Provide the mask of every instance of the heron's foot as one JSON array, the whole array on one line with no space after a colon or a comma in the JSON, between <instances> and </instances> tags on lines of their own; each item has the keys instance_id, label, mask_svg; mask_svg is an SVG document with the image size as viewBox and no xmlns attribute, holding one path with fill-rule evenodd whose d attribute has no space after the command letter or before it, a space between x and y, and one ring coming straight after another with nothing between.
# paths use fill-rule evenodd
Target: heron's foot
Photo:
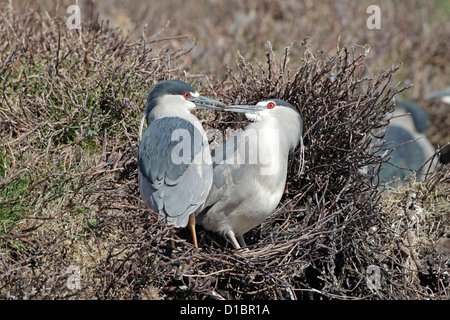
<instances>
[{"instance_id":1,"label":"heron's foot","mask_svg":"<svg viewBox=\"0 0 450 320\"><path fill-rule=\"evenodd\" d=\"M198 250L197 235L196 237L195 220L195 215L193 212L189 217L189 222L188 222L191 232L193 240L194 245Z\"/></svg>"},{"instance_id":2,"label":"heron's foot","mask_svg":"<svg viewBox=\"0 0 450 320\"><path fill-rule=\"evenodd\" d=\"M235 234L232 230L228 230L226 233L226 234L231 242L235 249L241 249L241 247L236 238Z\"/></svg>"}]
</instances>

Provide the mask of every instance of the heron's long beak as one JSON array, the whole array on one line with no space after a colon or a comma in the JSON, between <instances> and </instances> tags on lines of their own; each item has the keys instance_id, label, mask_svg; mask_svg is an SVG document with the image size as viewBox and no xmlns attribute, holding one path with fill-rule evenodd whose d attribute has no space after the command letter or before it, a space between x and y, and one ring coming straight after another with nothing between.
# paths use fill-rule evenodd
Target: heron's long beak
<instances>
[{"instance_id":1,"label":"heron's long beak","mask_svg":"<svg viewBox=\"0 0 450 320\"><path fill-rule=\"evenodd\" d=\"M196 97L192 97L188 99L190 101L196 104L197 108L208 109L216 110L220 111L224 111L224 107L228 106L227 105L219 101L209 98L203 96L200 96ZM217 107L220 106L222 107Z\"/></svg>"},{"instance_id":2,"label":"heron's long beak","mask_svg":"<svg viewBox=\"0 0 450 320\"><path fill-rule=\"evenodd\" d=\"M229 111L241 113L251 113L255 114L259 112L264 110L264 107L257 105L229 105L231 106L226 106L224 110Z\"/></svg>"}]
</instances>

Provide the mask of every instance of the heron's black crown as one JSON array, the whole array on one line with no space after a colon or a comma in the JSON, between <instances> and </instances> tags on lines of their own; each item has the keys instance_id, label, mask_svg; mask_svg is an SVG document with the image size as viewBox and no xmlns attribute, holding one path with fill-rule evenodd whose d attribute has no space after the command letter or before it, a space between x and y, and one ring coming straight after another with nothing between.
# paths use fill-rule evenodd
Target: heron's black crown
<instances>
[{"instance_id":1,"label":"heron's black crown","mask_svg":"<svg viewBox=\"0 0 450 320\"><path fill-rule=\"evenodd\" d=\"M173 79L163 82L157 84L151 88L148 94L147 101L146 112L149 113L155 107L157 103L157 99L165 95L182 95L188 92L191 93L197 92L194 88L188 84L182 81Z\"/></svg>"}]
</instances>

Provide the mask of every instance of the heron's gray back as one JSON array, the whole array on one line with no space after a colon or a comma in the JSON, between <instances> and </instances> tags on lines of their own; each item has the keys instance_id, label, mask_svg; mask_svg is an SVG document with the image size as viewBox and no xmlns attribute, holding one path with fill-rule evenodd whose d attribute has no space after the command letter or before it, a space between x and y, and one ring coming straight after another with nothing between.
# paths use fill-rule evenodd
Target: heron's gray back
<instances>
[{"instance_id":1,"label":"heron's gray back","mask_svg":"<svg viewBox=\"0 0 450 320\"><path fill-rule=\"evenodd\" d=\"M427 129L428 121L429 117L425 110L424 110L419 106L411 101L405 100L407 101L401 101L396 103L396 108L402 108L408 113L410 113L413 120L416 131L420 133L425 134Z\"/></svg>"},{"instance_id":2,"label":"heron's gray back","mask_svg":"<svg viewBox=\"0 0 450 320\"><path fill-rule=\"evenodd\" d=\"M167 224L177 227L183 227L187 225L189 215L195 211L205 200L211 187L212 181L212 169L208 145L205 141L205 133L196 128L192 123L184 119L176 117L166 117L152 121L143 136L139 148L139 184L142 196L148 207L155 211L160 213Z\"/></svg>"},{"instance_id":3,"label":"heron's gray back","mask_svg":"<svg viewBox=\"0 0 450 320\"><path fill-rule=\"evenodd\" d=\"M408 142L415 138L405 129L400 126L394 125L388 126L384 139L385 141L391 144L387 147L392 147L399 146L394 149L390 155L391 159L388 163L383 164L384 167L380 173L379 177L381 181L388 181L394 177L394 176L402 180L412 173L407 170L397 168L397 167L408 168L414 170L419 170L426 159L423 151L418 141ZM401 144L404 145L397 146Z\"/></svg>"},{"instance_id":4,"label":"heron's gray back","mask_svg":"<svg viewBox=\"0 0 450 320\"><path fill-rule=\"evenodd\" d=\"M208 223L214 223L223 219L231 219L231 215L238 215L240 220L239 223L246 231L260 223L262 218L271 213L276 207L280 200L286 179L287 160L283 163L279 163L279 170L271 175L267 175L261 174L261 163L249 163L249 151L238 147L246 142L246 136L244 131L237 135L228 139L224 144L219 146L212 152L213 169L213 184L210 192L204 204L200 209L199 222L208 228ZM250 217L251 222L243 219ZM240 163L239 160L245 160L245 163ZM243 154L237 155L238 151ZM267 147L272 148L269 143Z\"/></svg>"}]
</instances>

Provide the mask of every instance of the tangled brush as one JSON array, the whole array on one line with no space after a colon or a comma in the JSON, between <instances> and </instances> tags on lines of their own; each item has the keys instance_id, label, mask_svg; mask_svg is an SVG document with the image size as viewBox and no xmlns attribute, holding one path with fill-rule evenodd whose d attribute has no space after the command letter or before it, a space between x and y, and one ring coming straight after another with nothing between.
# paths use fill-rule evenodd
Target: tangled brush
<instances>
[{"instance_id":1,"label":"tangled brush","mask_svg":"<svg viewBox=\"0 0 450 320\"><path fill-rule=\"evenodd\" d=\"M214 235L204 230L200 232L200 251L180 249L164 263L156 267L160 279L175 273L178 277L169 276L168 285L171 294L177 292L179 296L200 298L204 296L245 299L251 298L284 299L302 298L317 294L328 296L347 296L347 292L359 291L370 295L364 280L366 276L365 271L371 263L360 254L368 249L363 245L369 229L379 218L379 192L377 186L371 186L363 172L364 168L380 160L366 149L373 137L371 133L384 124L384 116L393 109L393 97L400 91L389 83L397 68L388 70L377 76L363 76L367 71L364 61L366 53L357 54L357 49L344 48L328 58L323 52L312 53L304 41L304 54L301 65L293 72L289 67L289 47L278 62L272 52L268 53L266 65L260 62L250 63L240 57L237 73L229 69L227 80L210 89L210 94L214 94L226 102L234 104L254 104L259 101L271 98L278 98L288 101L299 109L304 121L305 168L301 175L297 176L300 159L300 149L295 151L289 161L288 183L283 199L275 212L263 224L246 235L250 244L249 251L223 250L224 243ZM246 124L242 116L231 114L220 114L205 122L206 126L224 131L241 128Z\"/></svg>"},{"instance_id":2,"label":"tangled brush","mask_svg":"<svg viewBox=\"0 0 450 320\"><path fill-rule=\"evenodd\" d=\"M369 48L344 47L330 53L312 51L306 40L299 45L303 52L299 64L290 63L291 47L278 58L270 49L266 62L248 61L241 56L222 81L188 76L178 61L191 49L175 49L169 39L156 34L154 38L132 42L101 21L93 20L80 31L68 31L61 27L64 22L33 11L21 15L5 10L0 25L4 45L0 50L1 101L0 118L0 215L3 220L0 232L0 297L6 299L84 298L119 299L205 299L282 299L431 297L424 285L431 284L436 296L444 298L448 281L440 264L432 263L430 268L422 267L420 259L434 257L433 245L424 240L422 230L438 235L446 222L445 206L434 205L435 211L428 219L430 228L421 228L407 219L382 212L382 187L372 184L364 169L385 160L367 148L373 137L374 130L387 124L384 116L393 109L393 97L404 89L391 84L398 66L373 75L365 64ZM300 149L290 156L286 191L277 209L263 224L245 235L250 250L232 250L223 238L200 228L198 233L200 250L193 248L188 230L177 230L174 234L142 203L137 186L138 129L147 90L156 82L176 77L191 83L203 93L231 104L251 104L270 98L287 100L300 111L304 124L304 169L299 176ZM245 128L245 119L237 114L199 111L204 127L222 131ZM446 201L449 171L442 171L427 183L427 192L420 193L414 203L420 206L433 201ZM378 267L383 275L381 287L371 287L367 282L371 265ZM417 241L409 241L404 230L417 226ZM426 253L419 257L413 249L419 243L426 243ZM178 249L174 250L169 246L173 239ZM410 285L405 291L402 282Z\"/></svg>"}]
</instances>

